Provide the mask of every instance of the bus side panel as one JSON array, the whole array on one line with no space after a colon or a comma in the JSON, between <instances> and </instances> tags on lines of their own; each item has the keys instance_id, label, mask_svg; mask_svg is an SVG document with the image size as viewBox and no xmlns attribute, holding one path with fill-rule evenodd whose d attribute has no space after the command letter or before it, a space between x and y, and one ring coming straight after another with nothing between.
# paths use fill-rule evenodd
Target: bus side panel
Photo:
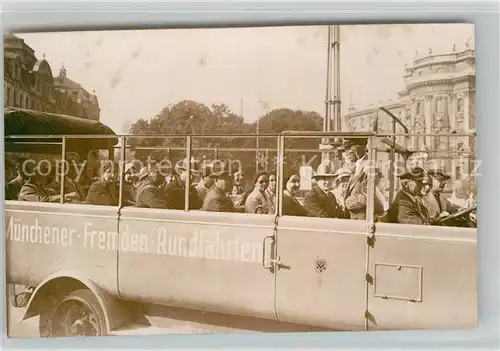
<instances>
[{"instance_id":1,"label":"bus side panel","mask_svg":"<svg viewBox=\"0 0 500 351\"><path fill-rule=\"evenodd\" d=\"M274 217L264 215L215 213L198 211L185 211L127 208L122 211L120 222L119 284L121 297L151 303L218 312L269 318L274 318L274 275L262 265L264 243L270 256L271 241L264 238L273 234ZM134 246L134 242L141 244Z\"/></svg>"},{"instance_id":2,"label":"bus side panel","mask_svg":"<svg viewBox=\"0 0 500 351\"><path fill-rule=\"evenodd\" d=\"M113 237L117 240L117 208L97 206L6 201L5 217L6 221L6 241L7 275L9 283L24 285L36 286L46 277L59 271L77 271L93 281L110 293L117 294L117 248L107 244Z\"/></svg>"},{"instance_id":3,"label":"bus side panel","mask_svg":"<svg viewBox=\"0 0 500 351\"><path fill-rule=\"evenodd\" d=\"M399 329L448 329L475 328L477 323L477 253L476 230L467 228L416 226L393 224L378 224L374 247L370 251L370 274L373 279L369 297L370 329L388 330Z\"/></svg>"},{"instance_id":4,"label":"bus side panel","mask_svg":"<svg viewBox=\"0 0 500 351\"><path fill-rule=\"evenodd\" d=\"M276 309L280 321L310 324L338 330L364 330L365 293L366 239L366 225L365 221L315 218L292 217L286 216L279 219L277 248L279 257L284 266L277 271L277 282Z\"/></svg>"}]
</instances>

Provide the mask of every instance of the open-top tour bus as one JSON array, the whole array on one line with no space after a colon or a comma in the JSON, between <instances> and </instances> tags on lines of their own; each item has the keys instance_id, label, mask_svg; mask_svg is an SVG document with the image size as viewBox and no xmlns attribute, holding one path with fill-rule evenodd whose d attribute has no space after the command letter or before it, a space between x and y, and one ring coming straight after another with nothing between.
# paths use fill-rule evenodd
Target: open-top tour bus
<instances>
[{"instance_id":1,"label":"open-top tour bus","mask_svg":"<svg viewBox=\"0 0 500 351\"><path fill-rule=\"evenodd\" d=\"M412 134L377 133L376 123L373 131L360 133L335 132L289 132L259 136L276 140L277 184L276 212L272 214L226 213L189 210L189 194L187 185L185 210L167 210L122 206L124 168L120 166L120 206L98 206L82 204L5 201L7 283L32 287L23 320L40 314L40 332L42 336L87 335L107 335L134 322L129 303L153 304L295 323L336 330L370 330L472 328L477 322L477 248L476 229L450 226L427 226L377 222L374 215L375 171L370 167L369 175L366 220L285 216L282 211L283 179L287 166L286 157L295 151L286 149L287 141L296 138L368 138L368 159L377 161L377 153L387 152L393 161L400 156L405 161L411 152L395 138L408 139ZM206 138L255 138L255 135L202 135L109 136L108 131L73 134L66 130L61 136L44 129L44 135L6 134L5 149L26 150L20 143L51 141L59 143L58 155L65 159L69 149L82 145L81 141L94 142L90 149L109 149L108 156L114 158L113 147L119 138L119 163L123 165L130 147L128 141L136 138L185 139L183 158L189 159L204 147L192 145L195 140ZM394 171L390 175L390 202L394 197L398 180ZM454 216L464 216L476 208L464 210ZM64 191L64 176L61 175L61 190ZM64 118L67 129L72 122Z\"/></svg>"}]
</instances>

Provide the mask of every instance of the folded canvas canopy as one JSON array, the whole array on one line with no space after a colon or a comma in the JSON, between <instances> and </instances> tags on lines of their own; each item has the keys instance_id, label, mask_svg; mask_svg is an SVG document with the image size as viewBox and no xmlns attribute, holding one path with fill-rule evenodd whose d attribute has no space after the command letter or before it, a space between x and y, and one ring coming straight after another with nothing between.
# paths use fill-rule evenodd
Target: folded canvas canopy
<instances>
[{"instance_id":1,"label":"folded canvas canopy","mask_svg":"<svg viewBox=\"0 0 500 351\"><path fill-rule=\"evenodd\" d=\"M61 142L63 135L116 135L111 128L98 121L64 115L18 108L10 108L4 108L4 125L5 151L19 152L52 153L51 151L56 152L54 148L54 143ZM103 139L96 138L82 139L73 139L69 138L67 142L67 151L74 149L110 149L119 142L117 137ZM53 136L50 138L37 138L32 136ZM27 136L27 138L19 138L17 137ZM60 144L56 149L60 150ZM8 138L13 136L17 138Z\"/></svg>"}]
</instances>

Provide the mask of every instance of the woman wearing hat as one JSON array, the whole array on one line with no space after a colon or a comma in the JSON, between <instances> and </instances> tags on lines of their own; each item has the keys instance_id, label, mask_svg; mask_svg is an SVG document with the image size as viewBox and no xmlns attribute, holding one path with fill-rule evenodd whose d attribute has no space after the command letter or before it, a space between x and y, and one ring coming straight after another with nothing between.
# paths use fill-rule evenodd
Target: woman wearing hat
<instances>
[{"instance_id":1,"label":"woman wearing hat","mask_svg":"<svg viewBox=\"0 0 500 351\"><path fill-rule=\"evenodd\" d=\"M245 208L247 213L256 213L257 207L261 205L260 212L266 214L271 214L271 207L268 199L266 194L266 190L269 184L269 174L265 171L260 171L255 174L253 185L253 189L248 196L245 201Z\"/></svg>"},{"instance_id":2,"label":"woman wearing hat","mask_svg":"<svg viewBox=\"0 0 500 351\"><path fill-rule=\"evenodd\" d=\"M343 214L342 218L350 218L349 211L345 207L345 195L347 187L348 182L352 174L350 170L342 167L335 172L335 177L332 192L335 196L338 205Z\"/></svg>"},{"instance_id":3,"label":"woman wearing hat","mask_svg":"<svg viewBox=\"0 0 500 351\"><path fill-rule=\"evenodd\" d=\"M305 196L304 203L304 207L310 216L314 217L333 218L342 218L342 211L337 202L334 194L331 192L332 182L335 178L329 163L322 163L318 168L316 174L312 177L316 183L310 191Z\"/></svg>"},{"instance_id":4,"label":"woman wearing hat","mask_svg":"<svg viewBox=\"0 0 500 351\"><path fill-rule=\"evenodd\" d=\"M283 215L292 216L302 216L306 217L309 215L305 209L296 198L296 195L300 189L300 175L295 173L291 173L293 174L286 175L283 180L284 180L283 201L282 209Z\"/></svg>"}]
</instances>

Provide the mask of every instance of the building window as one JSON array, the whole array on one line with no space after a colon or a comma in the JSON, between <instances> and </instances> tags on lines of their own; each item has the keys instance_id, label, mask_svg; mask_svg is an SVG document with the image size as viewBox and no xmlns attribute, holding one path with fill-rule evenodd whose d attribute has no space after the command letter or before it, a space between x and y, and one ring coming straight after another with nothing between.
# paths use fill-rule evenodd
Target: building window
<instances>
[{"instance_id":1,"label":"building window","mask_svg":"<svg viewBox=\"0 0 500 351\"><path fill-rule=\"evenodd\" d=\"M24 101L24 95L20 93L19 102L19 107L23 108L24 106L23 107Z\"/></svg>"},{"instance_id":2,"label":"building window","mask_svg":"<svg viewBox=\"0 0 500 351\"><path fill-rule=\"evenodd\" d=\"M462 176L461 172L461 168L460 166L456 166L455 169L455 178L456 180L460 180Z\"/></svg>"},{"instance_id":3,"label":"building window","mask_svg":"<svg viewBox=\"0 0 500 351\"><path fill-rule=\"evenodd\" d=\"M25 102L25 108L28 109L30 108L29 99L28 95L27 97L26 95Z\"/></svg>"}]
</instances>

